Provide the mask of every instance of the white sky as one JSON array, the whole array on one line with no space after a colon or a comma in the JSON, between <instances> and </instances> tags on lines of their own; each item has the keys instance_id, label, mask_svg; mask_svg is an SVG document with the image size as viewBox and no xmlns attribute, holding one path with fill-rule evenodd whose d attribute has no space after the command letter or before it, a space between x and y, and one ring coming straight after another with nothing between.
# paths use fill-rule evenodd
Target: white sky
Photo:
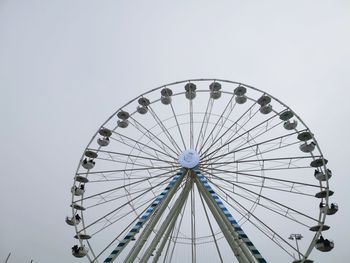
<instances>
[{"instance_id":1,"label":"white sky","mask_svg":"<svg viewBox=\"0 0 350 263\"><path fill-rule=\"evenodd\" d=\"M339 203L340 211L326 223L332 226L326 236L335 240L336 248L330 253L313 252L312 257L316 262L343 262L347 258L350 212L348 202L348 178L349 122L350 16L350 2L345 0L275 1L152 1L30 0L0 0L0 113L2 125L0 131L1 144L0 225L0 261L4 261L8 253L12 251L11 262L73 262L83 262L72 257L70 249L73 243L73 231L64 222L65 216L69 214L70 190L75 170L82 152L93 134L104 120L121 105L145 91L169 82L192 78L221 78L240 81L266 91L290 106L306 123L314 133L333 172L331 187L335 192L333 200Z\"/></svg>"}]
</instances>

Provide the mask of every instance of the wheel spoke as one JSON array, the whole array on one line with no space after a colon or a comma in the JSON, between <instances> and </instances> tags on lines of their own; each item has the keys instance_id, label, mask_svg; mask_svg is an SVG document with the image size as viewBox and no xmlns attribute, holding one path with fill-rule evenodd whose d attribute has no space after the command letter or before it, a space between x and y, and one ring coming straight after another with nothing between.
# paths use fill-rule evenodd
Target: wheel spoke
<instances>
[{"instance_id":1,"label":"wheel spoke","mask_svg":"<svg viewBox=\"0 0 350 263\"><path fill-rule=\"evenodd\" d=\"M288 180L278 178L268 177L260 175L253 174L249 173L245 173L234 171L219 169L213 168L209 168L211 169L204 169L202 170L207 172L212 171L209 173L215 175L220 174L232 174L244 176L251 178L251 177L256 178L258 178L266 181L267 180L277 181L277 182L295 185L305 186L310 187L317 188L321 187L318 185L301 182ZM237 178L234 178L229 181L235 182L236 180L237 182Z\"/></svg>"},{"instance_id":2,"label":"wheel spoke","mask_svg":"<svg viewBox=\"0 0 350 263\"><path fill-rule=\"evenodd\" d=\"M134 121L132 122L130 122L140 133L144 135L158 147L162 149L164 151L169 155L169 150L176 156L179 154L170 147L162 141L153 133L134 118L130 118Z\"/></svg>"},{"instance_id":3,"label":"wheel spoke","mask_svg":"<svg viewBox=\"0 0 350 263\"><path fill-rule=\"evenodd\" d=\"M187 148L185 143L184 138L182 133L181 128L179 124L177 116L176 116L174 108L172 103L170 104L173 116L176 122L176 123L178 130L179 133L183 144L185 150Z\"/></svg>"},{"instance_id":4,"label":"wheel spoke","mask_svg":"<svg viewBox=\"0 0 350 263\"><path fill-rule=\"evenodd\" d=\"M145 154L154 158L158 158L160 157L156 154L160 154L163 156L169 157L170 159L174 159L174 157L168 153L164 151L164 152L160 150L155 148L136 140L129 137L113 131L113 135L114 134L120 138L118 139L114 137L111 137L111 139L113 139L131 148L132 149L136 149L137 146L137 150ZM157 155L154 155L150 153L145 151L145 149L148 149L155 152L154 153ZM128 141L130 141L134 144L132 144ZM145 136L148 138L150 137ZM152 141L151 138L150 141ZM158 144L157 147L159 147Z\"/></svg>"},{"instance_id":5,"label":"wheel spoke","mask_svg":"<svg viewBox=\"0 0 350 263\"><path fill-rule=\"evenodd\" d=\"M201 144L203 143L205 137L209 122L213 106L214 100L209 97L206 108L201 125L197 140L195 148L197 150L199 144L201 141ZM200 147L201 150L202 144Z\"/></svg>"},{"instance_id":6,"label":"wheel spoke","mask_svg":"<svg viewBox=\"0 0 350 263\"><path fill-rule=\"evenodd\" d=\"M230 183L236 187L254 195L258 198L260 199L264 199L268 201L284 208L288 210L289 211L291 211L303 216L316 222L318 222L318 219L316 219L297 210L287 206L281 203L261 194L255 192L251 190L236 183L230 182L228 183ZM209 174L218 179L220 179L226 181L228 180L223 179L212 174L208 173ZM212 183L214 182L210 179L206 179L209 181Z\"/></svg>"},{"instance_id":7,"label":"wheel spoke","mask_svg":"<svg viewBox=\"0 0 350 263\"><path fill-rule=\"evenodd\" d=\"M204 142L199 149L198 153L202 153L202 150L208 141L209 139L213 134L213 133L220 122L222 122L221 126L220 127L215 136L214 135L212 141L214 141L217 137L221 130L224 126L227 120L228 120L231 113L234 109L237 104L232 102L234 101L233 100L234 96L231 96L231 97L225 108L216 122L214 126L207 137L206 138ZM227 113L226 113L227 109L228 109L228 113ZM225 117L225 112L226 114L226 116Z\"/></svg>"},{"instance_id":8,"label":"wheel spoke","mask_svg":"<svg viewBox=\"0 0 350 263\"><path fill-rule=\"evenodd\" d=\"M152 116L156 122L161 128L163 132L166 136L167 138L170 142L178 151L179 154L182 151L178 144L177 145L176 141L165 126L164 125L162 121L155 112L152 108L150 105L149 110Z\"/></svg>"}]
</instances>

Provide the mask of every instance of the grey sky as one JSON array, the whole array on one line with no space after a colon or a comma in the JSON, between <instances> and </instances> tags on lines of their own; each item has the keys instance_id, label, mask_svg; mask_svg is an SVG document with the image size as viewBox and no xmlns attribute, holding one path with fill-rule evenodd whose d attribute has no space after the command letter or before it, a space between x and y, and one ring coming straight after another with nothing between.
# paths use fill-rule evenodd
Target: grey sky
<instances>
[{"instance_id":1,"label":"grey sky","mask_svg":"<svg viewBox=\"0 0 350 263\"><path fill-rule=\"evenodd\" d=\"M332 228L326 234L336 242L336 248L328 254L313 251L312 258L317 262L344 262L346 257L350 211L347 201L348 183L348 138L350 48L350 1L128 1L0 0L0 75L1 157L0 212L0 261L5 259L9 251L13 253L10 262L63 262L85 262L71 257L70 248L74 242L72 229L66 226L63 219L69 212L70 190L75 170L82 152L93 134L103 121L116 109L139 94L162 84L183 79L207 77L222 78L239 81L269 92L295 110L314 132L334 174L330 187L335 190L334 200L340 204L340 213L326 221Z\"/></svg>"}]
</instances>

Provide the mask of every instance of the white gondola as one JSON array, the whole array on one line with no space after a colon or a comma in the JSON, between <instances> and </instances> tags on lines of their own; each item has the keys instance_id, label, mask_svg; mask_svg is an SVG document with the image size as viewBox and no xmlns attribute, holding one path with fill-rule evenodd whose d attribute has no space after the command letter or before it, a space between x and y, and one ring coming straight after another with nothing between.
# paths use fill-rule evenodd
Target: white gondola
<instances>
[{"instance_id":1,"label":"white gondola","mask_svg":"<svg viewBox=\"0 0 350 263\"><path fill-rule=\"evenodd\" d=\"M191 92L186 92L186 94L185 94L187 99L192 100L196 97L196 92L194 91L189 91Z\"/></svg>"},{"instance_id":2,"label":"white gondola","mask_svg":"<svg viewBox=\"0 0 350 263\"><path fill-rule=\"evenodd\" d=\"M330 240L326 239L324 239L321 235L320 239L317 240L316 243L315 247L320 251L325 252L327 252L333 249L334 247L334 242Z\"/></svg>"},{"instance_id":3,"label":"white gondola","mask_svg":"<svg viewBox=\"0 0 350 263\"><path fill-rule=\"evenodd\" d=\"M285 111L280 114L280 119L284 121L286 121L290 119L294 116L294 113L292 111L288 110Z\"/></svg>"},{"instance_id":4,"label":"white gondola","mask_svg":"<svg viewBox=\"0 0 350 263\"><path fill-rule=\"evenodd\" d=\"M138 99L138 103L142 106L146 107L150 105L150 101L146 98L144 97L142 97Z\"/></svg>"},{"instance_id":5,"label":"white gondola","mask_svg":"<svg viewBox=\"0 0 350 263\"><path fill-rule=\"evenodd\" d=\"M317 226L313 226L309 228L310 231L315 232L322 231L326 231L330 229L330 226L326 225L321 225L323 226L319 225L315 225Z\"/></svg>"},{"instance_id":6,"label":"white gondola","mask_svg":"<svg viewBox=\"0 0 350 263\"><path fill-rule=\"evenodd\" d=\"M97 156L99 155L95 152L90 150L86 150L88 151L85 151L84 155L89 158L92 159L99 157Z\"/></svg>"},{"instance_id":7,"label":"white gondola","mask_svg":"<svg viewBox=\"0 0 350 263\"><path fill-rule=\"evenodd\" d=\"M209 87L210 89L210 97L213 99L219 99L221 96L221 84L217 82L212 82L214 83L211 83Z\"/></svg>"},{"instance_id":8,"label":"white gondola","mask_svg":"<svg viewBox=\"0 0 350 263\"><path fill-rule=\"evenodd\" d=\"M80 246L76 245L72 247L72 255L78 258L82 258L82 257L86 256L89 250L84 246Z\"/></svg>"},{"instance_id":9,"label":"white gondola","mask_svg":"<svg viewBox=\"0 0 350 263\"><path fill-rule=\"evenodd\" d=\"M311 143L304 142L306 143L301 144L299 147L301 151L307 153L311 152L315 149L316 143L314 142L309 142Z\"/></svg>"},{"instance_id":10,"label":"white gondola","mask_svg":"<svg viewBox=\"0 0 350 263\"><path fill-rule=\"evenodd\" d=\"M141 114L146 114L148 111L148 106L150 105L150 101L146 98L144 97L142 97L138 99L139 106L137 108L137 112Z\"/></svg>"},{"instance_id":11,"label":"white gondola","mask_svg":"<svg viewBox=\"0 0 350 263\"><path fill-rule=\"evenodd\" d=\"M210 97L213 99L219 99L221 96L221 91L211 91L210 93Z\"/></svg>"},{"instance_id":12,"label":"white gondola","mask_svg":"<svg viewBox=\"0 0 350 263\"><path fill-rule=\"evenodd\" d=\"M163 97L162 95L161 100L161 102L165 105L169 105L171 103L172 99L169 95L169 97Z\"/></svg>"},{"instance_id":13,"label":"white gondola","mask_svg":"<svg viewBox=\"0 0 350 263\"><path fill-rule=\"evenodd\" d=\"M76 196L81 196L83 195L85 191L84 189L84 185L79 186L81 187L74 186L71 188L71 192Z\"/></svg>"},{"instance_id":14,"label":"white gondola","mask_svg":"<svg viewBox=\"0 0 350 263\"><path fill-rule=\"evenodd\" d=\"M82 162L82 166L86 169L88 170L92 169L95 165L95 163L92 159L88 160L86 157Z\"/></svg>"},{"instance_id":15,"label":"white gondola","mask_svg":"<svg viewBox=\"0 0 350 263\"><path fill-rule=\"evenodd\" d=\"M103 147L108 146L110 141L108 137L103 137L105 138L98 138L97 141L98 144Z\"/></svg>"},{"instance_id":16,"label":"white gondola","mask_svg":"<svg viewBox=\"0 0 350 263\"><path fill-rule=\"evenodd\" d=\"M185 86L185 91L188 92L192 91L192 92L196 91L196 85L195 84L190 82L191 83L187 83Z\"/></svg>"},{"instance_id":17,"label":"white gondola","mask_svg":"<svg viewBox=\"0 0 350 263\"><path fill-rule=\"evenodd\" d=\"M334 215L336 212L337 214L337 212L339 208L337 204L335 203L333 203L329 206L324 206L320 207L321 211L326 214L329 215Z\"/></svg>"},{"instance_id":18,"label":"white gondola","mask_svg":"<svg viewBox=\"0 0 350 263\"><path fill-rule=\"evenodd\" d=\"M187 99L192 100L196 97L196 85L193 83L187 83L185 86L186 93L185 94Z\"/></svg>"},{"instance_id":19,"label":"white gondola","mask_svg":"<svg viewBox=\"0 0 350 263\"><path fill-rule=\"evenodd\" d=\"M236 103L240 104L244 104L247 100L247 97L243 95L244 96L236 96L235 99Z\"/></svg>"},{"instance_id":20,"label":"white gondola","mask_svg":"<svg viewBox=\"0 0 350 263\"><path fill-rule=\"evenodd\" d=\"M257 103L261 105L262 107L267 105L271 102L271 98L268 96L264 95L260 97L257 101Z\"/></svg>"},{"instance_id":21,"label":"white gondola","mask_svg":"<svg viewBox=\"0 0 350 263\"><path fill-rule=\"evenodd\" d=\"M221 90L221 84L218 82L214 82L210 84L209 87L210 91L217 91Z\"/></svg>"},{"instance_id":22,"label":"white gondola","mask_svg":"<svg viewBox=\"0 0 350 263\"><path fill-rule=\"evenodd\" d=\"M67 216L65 220L65 221L68 225L73 226L78 225L81 221L81 219L79 215L77 213L76 216L72 217L71 218Z\"/></svg>"},{"instance_id":23,"label":"white gondola","mask_svg":"<svg viewBox=\"0 0 350 263\"><path fill-rule=\"evenodd\" d=\"M305 131L300 133L299 133L297 137L298 139L298 140L306 142L307 141L312 139L312 135L311 132L307 131Z\"/></svg>"},{"instance_id":24,"label":"white gondola","mask_svg":"<svg viewBox=\"0 0 350 263\"><path fill-rule=\"evenodd\" d=\"M242 86L238 86L238 87L234 89L234 94L237 96L244 96L247 90L246 88Z\"/></svg>"},{"instance_id":25,"label":"white gondola","mask_svg":"<svg viewBox=\"0 0 350 263\"><path fill-rule=\"evenodd\" d=\"M163 88L161 91L161 102L165 105L169 105L171 103L172 99L171 97L173 93L171 89L167 88Z\"/></svg>"},{"instance_id":26,"label":"white gondola","mask_svg":"<svg viewBox=\"0 0 350 263\"><path fill-rule=\"evenodd\" d=\"M332 174L331 170L327 169L327 172L326 173L320 172L322 171L315 170L314 175L317 180L322 181L326 181L328 177L329 180L332 176Z\"/></svg>"},{"instance_id":27,"label":"white gondola","mask_svg":"<svg viewBox=\"0 0 350 263\"><path fill-rule=\"evenodd\" d=\"M335 214L338 210L338 205L334 203L332 203L330 207L329 207L327 211L327 215L331 215Z\"/></svg>"},{"instance_id":28,"label":"white gondola","mask_svg":"<svg viewBox=\"0 0 350 263\"><path fill-rule=\"evenodd\" d=\"M127 120L130 116L131 115L127 112L125 111L121 111L117 113L117 117L122 120Z\"/></svg>"},{"instance_id":29,"label":"white gondola","mask_svg":"<svg viewBox=\"0 0 350 263\"><path fill-rule=\"evenodd\" d=\"M302 260L296 260L292 262L294 263L313 263L314 261L313 260L305 259L300 259Z\"/></svg>"},{"instance_id":30,"label":"white gondola","mask_svg":"<svg viewBox=\"0 0 350 263\"><path fill-rule=\"evenodd\" d=\"M86 209L84 207L75 203L73 204L70 205L70 206L75 209L78 210L83 211Z\"/></svg>"},{"instance_id":31,"label":"white gondola","mask_svg":"<svg viewBox=\"0 0 350 263\"><path fill-rule=\"evenodd\" d=\"M289 119L288 121L284 122L283 127L287 130L292 130L296 128L298 123L296 120L293 120L292 123Z\"/></svg>"},{"instance_id":32,"label":"white gondola","mask_svg":"<svg viewBox=\"0 0 350 263\"><path fill-rule=\"evenodd\" d=\"M323 190L315 194L315 197L318 198L326 198L328 196L332 196L334 193L334 191L327 189L328 190Z\"/></svg>"},{"instance_id":33,"label":"white gondola","mask_svg":"<svg viewBox=\"0 0 350 263\"><path fill-rule=\"evenodd\" d=\"M99 131L99 134L104 137L109 137L113 134L112 133L109 129L105 128L101 128Z\"/></svg>"},{"instance_id":34,"label":"white gondola","mask_svg":"<svg viewBox=\"0 0 350 263\"><path fill-rule=\"evenodd\" d=\"M121 111L117 113L117 115L120 120L117 121L117 123L118 127L122 128L126 128L127 127L129 123L127 119L130 117L129 113L125 111Z\"/></svg>"},{"instance_id":35,"label":"white gondola","mask_svg":"<svg viewBox=\"0 0 350 263\"><path fill-rule=\"evenodd\" d=\"M122 128L126 128L127 127L129 123L128 120L119 120L117 121L118 127Z\"/></svg>"},{"instance_id":36,"label":"white gondola","mask_svg":"<svg viewBox=\"0 0 350 263\"><path fill-rule=\"evenodd\" d=\"M172 90L168 88L163 88L161 91L161 96L166 97L171 97L173 94Z\"/></svg>"},{"instance_id":37,"label":"white gondola","mask_svg":"<svg viewBox=\"0 0 350 263\"><path fill-rule=\"evenodd\" d=\"M88 178L87 178L83 176L77 175L76 177L75 175L75 180L78 182L85 183L89 182Z\"/></svg>"},{"instance_id":38,"label":"white gondola","mask_svg":"<svg viewBox=\"0 0 350 263\"><path fill-rule=\"evenodd\" d=\"M260 112L263 114L269 114L272 110L272 105L268 104L270 105L265 105L260 108Z\"/></svg>"},{"instance_id":39,"label":"white gondola","mask_svg":"<svg viewBox=\"0 0 350 263\"><path fill-rule=\"evenodd\" d=\"M313 160L310 164L311 167L315 167L315 168L323 166L323 165L328 163L328 160L324 158L321 158Z\"/></svg>"},{"instance_id":40,"label":"white gondola","mask_svg":"<svg viewBox=\"0 0 350 263\"><path fill-rule=\"evenodd\" d=\"M87 240L91 238L91 236L87 234L79 233L81 234L76 234L74 237L74 238L83 240Z\"/></svg>"},{"instance_id":41,"label":"white gondola","mask_svg":"<svg viewBox=\"0 0 350 263\"><path fill-rule=\"evenodd\" d=\"M148 112L148 108L146 106L142 106L140 104L137 108L137 112L143 115L147 113Z\"/></svg>"}]
</instances>

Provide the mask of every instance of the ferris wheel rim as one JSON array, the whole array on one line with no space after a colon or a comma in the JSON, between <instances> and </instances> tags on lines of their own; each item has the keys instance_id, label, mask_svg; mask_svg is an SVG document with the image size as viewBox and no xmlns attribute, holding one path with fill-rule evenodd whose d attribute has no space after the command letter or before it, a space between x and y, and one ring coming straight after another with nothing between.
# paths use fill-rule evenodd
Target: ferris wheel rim
<instances>
[{"instance_id":1,"label":"ferris wheel rim","mask_svg":"<svg viewBox=\"0 0 350 263\"><path fill-rule=\"evenodd\" d=\"M170 84L163 85L145 92L131 100L125 104L113 113L100 127L97 131L92 137L92 138L86 147L83 153L81 158L77 169L75 175L79 175L80 163L83 159L87 150L91 149L89 147L94 139L95 139L100 129L104 128L104 127L116 114L122 110L130 104L134 102L138 99L152 92L159 90L163 88L168 87L175 85L184 83L213 81L222 82L238 85L242 85L248 88L252 89L268 96L269 96L287 109L292 109L270 94L264 91L258 89L249 85L238 82L227 80L219 79L215 79L209 78L211 79L191 79L169 83ZM323 158L323 154L317 141L313 134L311 132L312 140L316 142L316 146L320 154L320 158ZM326 214L319 212L320 219L320 225L323 226L325 221ZM298 115L293 111L295 117L302 123L306 130L311 131L308 127ZM318 231L309 247L317 240L318 234L322 232ZM327 188L325 189L329 189L329 178L328 177L325 183ZM329 203L328 199L329 197L327 194L326 199L326 204ZM74 196L72 193L72 205L74 202ZM74 216L75 211L72 206L72 213ZM79 242L83 245L83 241L79 238ZM78 229L75 225L76 232L78 235ZM326 164L323 164L325 170L327 168ZM74 179L73 186L76 183L76 179ZM89 242L86 243L90 246Z\"/></svg>"}]
</instances>

